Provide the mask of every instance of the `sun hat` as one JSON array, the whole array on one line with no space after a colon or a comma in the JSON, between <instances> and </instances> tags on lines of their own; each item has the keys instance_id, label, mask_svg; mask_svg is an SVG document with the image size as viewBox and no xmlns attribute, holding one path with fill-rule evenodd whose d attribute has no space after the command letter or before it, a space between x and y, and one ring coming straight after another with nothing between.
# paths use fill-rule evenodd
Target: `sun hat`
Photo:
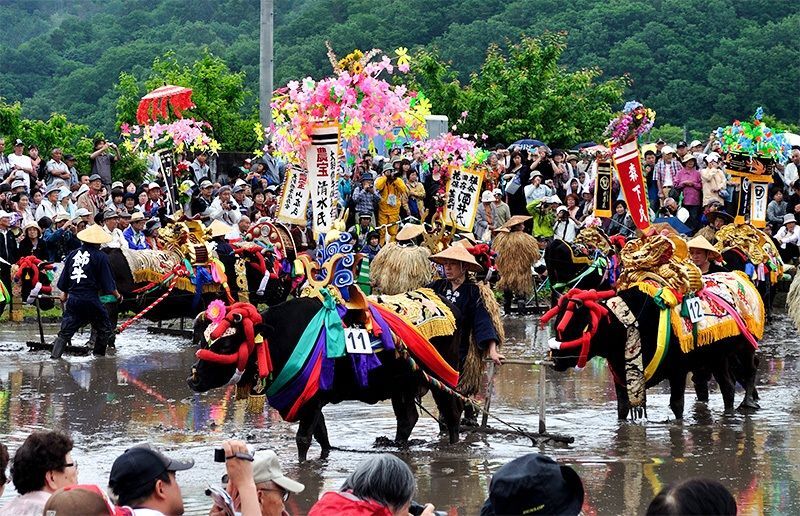
<instances>
[{"instance_id":1,"label":"sun hat","mask_svg":"<svg viewBox=\"0 0 800 516\"><path fill-rule=\"evenodd\" d=\"M27 188L26 180L22 179L15 179L11 184L11 190L13 190L19 188Z\"/></svg>"},{"instance_id":2,"label":"sun hat","mask_svg":"<svg viewBox=\"0 0 800 516\"><path fill-rule=\"evenodd\" d=\"M208 229L210 230L212 238L227 235L232 229L232 227L225 223L219 220L215 220L209 225Z\"/></svg>"},{"instance_id":3,"label":"sun hat","mask_svg":"<svg viewBox=\"0 0 800 516\"><path fill-rule=\"evenodd\" d=\"M719 161L721 157L720 156L717 152L710 152L705 158L707 162L715 161Z\"/></svg>"},{"instance_id":4,"label":"sun hat","mask_svg":"<svg viewBox=\"0 0 800 516\"><path fill-rule=\"evenodd\" d=\"M533 218L531 216L523 215L514 215L507 220L501 227L506 228L510 228L519 224L522 224Z\"/></svg>"},{"instance_id":5,"label":"sun hat","mask_svg":"<svg viewBox=\"0 0 800 516\"><path fill-rule=\"evenodd\" d=\"M411 240L423 234L424 230L423 226L418 224L412 224L408 223L410 224L405 224L395 236L396 240L400 241Z\"/></svg>"},{"instance_id":6,"label":"sun hat","mask_svg":"<svg viewBox=\"0 0 800 516\"><path fill-rule=\"evenodd\" d=\"M275 452L270 450L256 452L254 456L253 469L253 479L255 484L265 483L271 481L292 494L297 494L303 491L305 486L301 483L286 477L283 472Z\"/></svg>"},{"instance_id":7,"label":"sun hat","mask_svg":"<svg viewBox=\"0 0 800 516\"><path fill-rule=\"evenodd\" d=\"M720 218L724 220L725 224L729 224L733 222L733 216L724 211L718 210L713 211L706 212L706 217L709 223L714 223L715 219Z\"/></svg>"},{"instance_id":8,"label":"sun hat","mask_svg":"<svg viewBox=\"0 0 800 516\"><path fill-rule=\"evenodd\" d=\"M686 163L689 161L694 160L696 164L697 163L697 159L694 155L690 154L686 154L681 160L682 163Z\"/></svg>"},{"instance_id":9,"label":"sun hat","mask_svg":"<svg viewBox=\"0 0 800 516\"><path fill-rule=\"evenodd\" d=\"M464 264L466 269L475 272L479 272L482 268L475 259L475 258L466 248L461 245L451 245L451 246L432 256L429 259L435 263L442 264L448 261L456 261Z\"/></svg>"},{"instance_id":10,"label":"sun hat","mask_svg":"<svg viewBox=\"0 0 800 516\"><path fill-rule=\"evenodd\" d=\"M783 218L783 225L785 225L788 223L793 222L791 223L796 223L796 220L794 214L785 214Z\"/></svg>"},{"instance_id":11,"label":"sun hat","mask_svg":"<svg viewBox=\"0 0 800 516\"><path fill-rule=\"evenodd\" d=\"M668 145L664 145L661 150L662 155L665 154L673 154L675 153L675 149Z\"/></svg>"},{"instance_id":12,"label":"sun hat","mask_svg":"<svg viewBox=\"0 0 800 516\"><path fill-rule=\"evenodd\" d=\"M75 198L77 199L81 195L89 191L89 186L85 184L81 184L81 185L75 193Z\"/></svg>"},{"instance_id":13,"label":"sun hat","mask_svg":"<svg viewBox=\"0 0 800 516\"><path fill-rule=\"evenodd\" d=\"M492 192L494 196L498 196L502 197L503 196L503 192L499 188L495 188Z\"/></svg>"},{"instance_id":14,"label":"sun hat","mask_svg":"<svg viewBox=\"0 0 800 516\"><path fill-rule=\"evenodd\" d=\"M94 244L104 244L110 242L112 239L110 234L106 233L98 224L92 224L77 234L78 239L84 242Z\"/></svg>"},{"instance_id":15,"label":"sun hat","mask_svg":"<svg viewBox=\"0 0 800 516\"><path fill-rule=\"evenodd\" d=\"M552 204L563 204L562 200L555 194L545 198L544 201L545 202Z\"/></svg>"},{"instance_id":16,"label":"sun hat","mask_svg":"<svg viewBox=\"0 0 800 516\"><path fill-rule=\"evenodd\" d=\"M687 245L688 249L699 249L707 251L711 255L711 259L715 261L721 261L722 257L719 251L702 235L698 235L689 240L686 245Z\"/></svg>"},{"instance_id":17,"label":"sun hat","mask_svg":"<svg viewBox=\"0 0 800 516\"><path fill-rule=\"evenodd\" d=\"M494 196L492 192L488 190L485 190L481 195L481 202L484 203L489 203L494 201Z\"/></svg>"},{"instance_id":18,"label":"sun hat","mask_svg":"<svg viewBox=\"0 0 800 516\"><path fill-rule=\"evenodd\" d=\"M131 215L130 216L130 223L147 220L146 219L143 213L139 211L137 211Z\"/></svg>"},{"instance_id":19,"label":"sun hat","mask_svg":"<svg viewBox=\"0 0 800 516\"><path fill-rule=\"evenodd\" d=\"M495 472L490 482L489 495L480 512L481 516L536 514L576 515L580 513L584 498L583 484L578 474L570 467L561 465L549 457L536 453L531 453L510 461Z\"/></svg>"},{"instance_id":20,"label":"sun hat","mask_svg":"<svg viewBox=\"0 0 800 516\"><path fill-rule=\"evenodd\" d=\"M12 213L8 212L4 210L0 210L0 218L11 218L15 215Z\"/></svg>"},{"instance_id":21,"label":"sun hat","mask_svg":"<svg viewBox=\"0 0 800 516\"><path fill-rule=\"evenodd\" d=\"M389 171L393 171L394 169L393 165L390 163L385 163L383 166L382 171L385 172Z\"/></svg>"},{"instance_id":22,"label":"sun hat","mask_svg":"<svg viewBox=\"0 0 800 516\"><path fill-rule=\"evenodd\" d=\"M115 208L113 208L109 207L104 210L103 215L103 220L106 220L115 218L119 218L119 215Z\"/></svg>"},{"instance_id":23,"label":"sun hat","mask_svg":"<svg viewBox=\"0 0 800 516\"><path fill-rule=\"evenodd\" d=\"M531 174L530 176L531 180L535 177L542 177L542 173L540 171L536 170L534 170Z\"/></svg>"},{"instance_id":24,"label":"sun hat","mask_svg":"<svg viewBox=\"0 0 800 516\"><path fill-rule=\"evenodd\" d=\"M70 216L66 213L59 213L59 214L55 216L54 221L55 223L63 221L67 221L70 220Z\"/></svg>"},{"instance_id":25,"label":"sun hat","mask_svg":"<svg viewBox=\"0 0 800 516\"><path fill-rule=\"evenodd\" d=\"M56 192L60 192L62 186L53 184L45 190L45 197L49 196L51 193Z\"/></svg>"},{"instance_id":26,"label":"sun hat","mask_svg":"<svg viewBox=\"0 0 800 516\"><path fill-rule=\"evenodd\" d=\"M81 207L76 210L76 217L82 217L91 215L91 213L88 209Z\"/></svg>"},{"instance_id":27,"label":"sun hat","mask_svg":"<svg viewBox=\"0 0 800 516\"><path fill-rule=\"evenodd\" d=\"M40 237L42 233L42 230L39 225L35 222L28 222L28 223L24 225L21 229L24 234L28 229L33 228L37 229L39 231Z\"/></svg>"},{"instance_id":28,"label":"sun hat","mask_svg":"<svg viewBox=\"0 0 800 516\"><path fill-rule=\"evenodd\" d=\"M98 174L92 174L89 178L89 182L98 181L96 180L102 181L102 179L100 175Z\"/></svg>"},{"instance_id":29,"label":"sun hat","mask_svg":"<svg viewBox=\"0 0 800 516\"><path fill-rule=\"evenodd\" d=\"M150 182L148 186L149 189L154 189L156 188L160 190L161 188L161 186L156 182Z\"/></svg>"}]
</instances>

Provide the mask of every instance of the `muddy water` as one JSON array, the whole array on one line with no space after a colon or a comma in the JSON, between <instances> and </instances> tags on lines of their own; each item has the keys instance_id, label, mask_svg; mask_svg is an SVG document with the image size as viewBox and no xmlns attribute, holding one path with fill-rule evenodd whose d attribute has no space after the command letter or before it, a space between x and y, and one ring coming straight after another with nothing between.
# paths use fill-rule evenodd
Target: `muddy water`
<instances>
[{"instance_id":1,"label":"muddy water","mask_svg":"<svg viewBox=\"0 0 800 516\"><path fill-rule=\"evenodd\" d=\"M709 406L693 404L694 395L687 392L686 419L681 423L670 422L666 386L648 392L649 422L636 424L616 422L611 378L604 364L595 360L581 373L546 372L547 430L576 437L571 446L547 444L533 448L529 439L511 436L470 434L455 447L439 441L435 422L423 414L413 436L416 444L399 455L410 464L418 479L419 498L460 515L477 515L485 497L491 473L508 460L530 451L541 451L574 466L582 477L587 491L585 514L640 514L662 485L692 476L719 478L735 494L742 514L800 514L800 374L798 370L797 335L783 316L777 316L762 346L759 384L762 410L753 416L721 417L722 401L715 389ZM80 482L105 485L113 459L132 444L148 441L181 458L194 457L197 466L178 475L189 514L206 514L211 502L202 494L207 484L216 484L225 469L212 461L214 444L231 437L243 438L258 448L275 448L288 474L307 485L305 491L287 502L291 514L304 514L323 491L336 488L358 462L366 458L378 436L394 436L394 421L389 403L371 406L348 402L324 409L332 443L338 447L328 459L296 464L293 425L282 422L272 409L254 415L234 400L231 388L200 395L189 392L184 381L194 356L186 339L149 335L141 326L129 329L119 338L115 354L104 358L74 357L52 362L45 354L24 352L23 340L35 338L30 324L0 326L0 439L13 451L32 430L55 428L66 430L75 438ZM537 430L539 367L507 364L495 376L492 409L500 418ZM537 358L543 356L547 332L537 331L533 319L508 318L505 327L510 340L505 350L508 357ZM0 504L15 494L10 484ZM48 325L44 331L51 336L57 328Z\"/></svg>"}]
</instances>

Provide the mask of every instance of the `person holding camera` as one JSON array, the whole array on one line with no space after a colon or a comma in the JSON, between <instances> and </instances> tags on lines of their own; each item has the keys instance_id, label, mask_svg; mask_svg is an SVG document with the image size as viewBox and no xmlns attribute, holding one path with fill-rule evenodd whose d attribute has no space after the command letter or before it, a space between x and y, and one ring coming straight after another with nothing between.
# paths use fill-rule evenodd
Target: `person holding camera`
<instances>
[{"instance_id":1,"label":"person holding camera","mask_svg":"<svg viewBox=\"0 0 800 516\"><path fill-rule=\"evenodd\" d=\"M402 178L402 169L387 163L383 168L383 174L375 182L375 189L380 197L378 209L378 226L388 225L389 226L380 228L381 234L381 241L384 242L387 230L393 242L400 227L395 223L399 221L400 217L400 210L402 198L408 194L408 189Z\"/></svg>"},{"instance_id":2,"label":"person holding camera","mask_svg":"<svg viewBox=\"0 0 800 516\"><path fill-rule=\"evenodd\" d=\"M212 202L209 209L209 213L211 220L219 220L231 226L236 226L241 217L241 213L238 205L232 197L232 190L230 186L226 185L219 189L217 198Z\"/></svg>"},{"instance_id":3,"label":"person holding camera","mask_svg":"<svg viewBox=\"0 0 800 516\"><path fill-rule=\"evenodd\" d=\"M433 516L446 513L436 511L432 504L421 505L413 501L416 488L416 482L408 465L396 456L388 454L381 454L366 460L357 466L344 482L340 490L327 492L321 498L310 510L309 516L329 516L343 514L381 516L403 516L414 515Z\"/></svg>"},{"instance_id":4,"label":"person holding camera","mask_svg":"<svg viewBox=\"0 0 800 516\"><path fill-rule=\"evenodd\" d=\"M121 159L118 147L114 143L108 142L103 138L99 138L94 141L94 152L90 154L91 169L91 173L99 175L104 186L109 190L112 182L112 164ZM109 152L109 149L113 149L113 153Z\"/></svg>"}]
</instances>

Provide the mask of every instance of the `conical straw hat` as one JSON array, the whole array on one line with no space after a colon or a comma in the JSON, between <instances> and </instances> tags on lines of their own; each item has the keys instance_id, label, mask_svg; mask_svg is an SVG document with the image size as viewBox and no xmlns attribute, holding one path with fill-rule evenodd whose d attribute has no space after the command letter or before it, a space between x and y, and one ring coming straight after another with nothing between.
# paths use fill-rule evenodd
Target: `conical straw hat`
<instances>
[{"instance_id":1,"label":"conical straw hat","mask_svg":"<svg viewBox=\"0 0 800 516\"><path fill-rule=\"evenodd\" d=\"M704 237L700 235L695 237L688 241L687 245L689 249L695 248L696 249L700 249L708 251L712 260L717 261L721 261L722 258L718 250Z\"/></svg>"},{"instance_id":2,"label":"conical straw hat","mask_svg":"<svg viewBox=\"0 0 800 516\"><path fill-rule=\"evenodd\" d=\"M228 234L233 228L227 224L219 220L215 220L210 224L209 228L212 238L220 236L224 236Z\"/></svg>"},{"instance_id":3,"label":"conical straw hat","mask_svg":"<svg viewBox=\"0 0 800 516\"><path fill-rule=\"evenodd\" d=\"M411 240L423 234L424 230L423 226L418 224L405 224L400 230L397 234L395 238L399 241Z\"/></svg>"},{"instance_id":4,"label":"conical straw hat","mask_svg":"<svg viewBox=\"0 0 800 516\"><path fill-rule=\"evenodd\" d=\"M77 233L78 239L84 242L94 244L104 244L109 242L112 240L111 236L107 233L97 224L94 224L89 226Z\"/></svg>"},{"instance_id":5,"label":"conical straw hat","mask_svg":"<svg viewBox=\"0 0 800 516\"><path fill-rule=\"evenodd\" d=\"M436 263L442 264L447 261L457 261L463 263L467 269L478 273L482 268L475 259L475 258L466 248L461 245L453 245L430 257L430 260Z\"/></svg>"}]
</instances>

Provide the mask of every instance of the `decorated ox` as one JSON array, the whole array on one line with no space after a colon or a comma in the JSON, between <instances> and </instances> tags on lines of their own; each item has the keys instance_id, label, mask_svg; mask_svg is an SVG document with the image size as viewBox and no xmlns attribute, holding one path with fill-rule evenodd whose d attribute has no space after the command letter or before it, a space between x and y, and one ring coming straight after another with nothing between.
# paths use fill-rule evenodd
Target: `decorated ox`
<instances>
[{"instance_id":1,"label":"decorated ox","mask_svg":"<svg viewBox=\"0 0 800 516\"><path fill-rule=\"evenodd\" d=\"M356 399L371 404L391 398L397 422L396 444L406 444L418 418L415 401L431 380L453 388L457 385L458 335L454 324L458 317L454 307L427 289L381 298L379 302L353 296L346 305L336 301L326 289L321 289L319 297L305 297L291 300L259 313L250 305L238 303L226 310L216 305L196 318L193 341L198 345L197 360L187 381L192 391L201 392L237 383L239 395L250 394L250 400L266 398L285 420L299 422L296 438L299 460L305 460L313 438L321 445L323 458L331 448L322 411L323 405ZM457 441L462 402L438 388L432 392L451 443Z\"/></svg>"},{"instance_id":2,"label":"decorated ox","mask_svg":"<svg viewBox=\"0 0 800 516\"><path fill-rule=\"evenodd\" d=\"M54 275L57 271L57 264L43 261L35 256L31 255L23 257L16 263L13 275L13 280L20 285L20 295L24 303L33 304L38 296L43 295L39 300L39 305L42 310L49 310L55 306L55 301L52 296L53 286L58 280Z\"/></svg>"},{"instance_id":3,"label":"decorated ox","mask_svg":"<svg viewBox=\"0 0 800 516\"><path fill-rule=\"evenodd\" d=\"M716 273L703 276L703 288L695 295L679 299L669 290L644 283L618 291L583 291L574 289L563 296L555 307L542 318L542 323L554 320L555 336L549 343L555 368L562 371L572 367L583 368L589 359L596 356L605 358L614 377L619 419L625 419L633 408L633 417L645 414L645 389L666 380L671 384L670 406L676 418L682 419L686 379L688 371L707 370L714 375L722 393L726 415L733 413L735 378L739 378L745 386L745 397L738 409L743 410L757 409L758 405L754 398L756 374L755 354L757 343L763 332L764 310L758 293L748 279L739 273Z\"/></svg>"},{"instance_id":4,"label":"decorated ox","mask_svg":"<svg viewBox=\"0 0 800 516\"><path fill-rule=\"evenodd\" d=\"M610 289L619 273L617 253L625 244L625 238L617 235L609 239L599 227L591 226L582 229L573 244L556 238L550 242L543 253L552 294L552 303L555 304L560 294L572 288L605 290Z\"/></svg>"}]
</instances>

